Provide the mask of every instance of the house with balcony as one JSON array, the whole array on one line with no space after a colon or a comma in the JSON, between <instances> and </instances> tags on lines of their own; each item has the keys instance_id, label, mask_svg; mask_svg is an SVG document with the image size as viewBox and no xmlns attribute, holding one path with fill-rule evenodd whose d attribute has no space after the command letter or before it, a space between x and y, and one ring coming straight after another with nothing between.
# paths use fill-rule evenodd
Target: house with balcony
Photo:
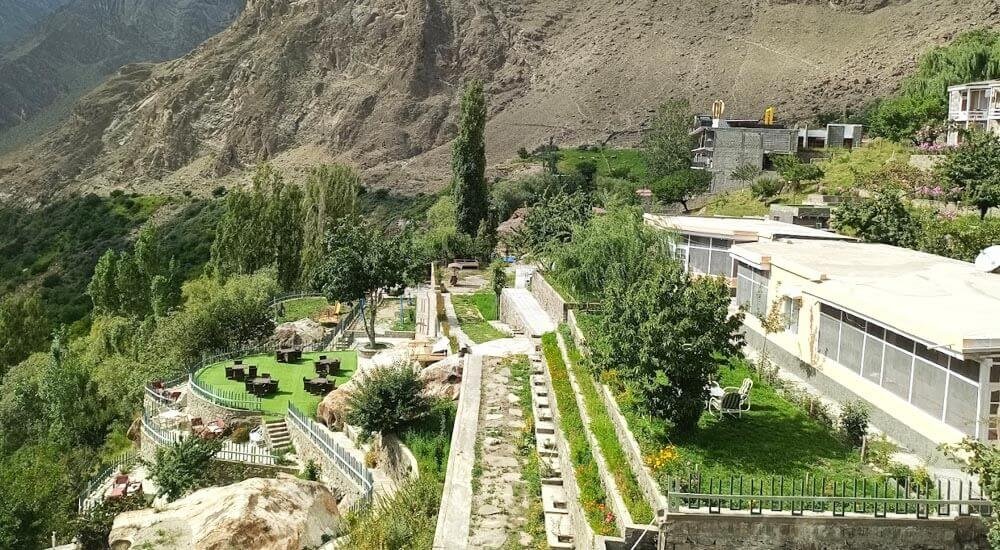
<instances>
[{"instance_id":1,"label":"house with balcony","mask_svg":"<svg viewBox=\"0 0 1000 550\"><path fill-rule=\"evenodd\" d=\"M986 130L996 133L1000 133L1000 80L992 80L952 86L948 88L948 116L949 126L947 138L947 144L952 146L960 144L963 130L978 129Z\"/></svg>"},{"instance_id":2,"label":"house with balcony","mask_svg":"<svg viewBox=\"0 0 1000 550\"><path fill-rule=\"evenodd\" d=\"M779 124L769 124L756 120L743 120L716 118L708 115L700 115L695 117L694 127L690 134L695 143L692 168L707 170L713 174L711 192L717 192L743 186L747 183L731 178L732 172L741 166L750 165L762 171L772 170L770 156L776 154L796 154L798 147L798 131Z\"/></svg>"},{"instance_id":3,"label":"house with balcony","mask_svg":"<svg viewBox=\"0 0 1000 550\"><path fill-rule=\"evenodd\" d=\"M863 125L858 124L832 123L822 127L813 128L807 125L800 125L797 129L798 148L802 150L838 148L851 149L861 147L863 136Z\"/></svg>"}]
</instances>

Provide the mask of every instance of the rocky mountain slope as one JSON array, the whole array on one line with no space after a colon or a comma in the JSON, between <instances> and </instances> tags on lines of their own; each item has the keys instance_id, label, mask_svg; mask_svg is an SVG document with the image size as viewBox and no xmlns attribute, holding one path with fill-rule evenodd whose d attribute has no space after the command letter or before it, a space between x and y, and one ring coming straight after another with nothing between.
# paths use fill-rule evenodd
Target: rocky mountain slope
<instances>
[{"instance_id":1,"label":"rocky mountain slope","mask_svg":"<svg viewBox=\"0 0 1000 550\"><path fill-rule=\"evenodd\" d=\"M70 0L0 0L0 48L19 40L31 30L33 26Z\"/></svg>"},{"instance_id":2,"label":"rocky mountain slope","mask_svg":"<svg viewBox=\"0 0 1000 550\"><path fill-rule=\"evenodd\" d=\"M0 159L0 192L38 195L63 190L124 188L156 192L201 191L240 177L241 171L266 158L291 171L334 159L356 163L368 172L368 181L407 190L437 189L447 181L449 142L455 132L457 98L463 81L475 77L485 79L490 96L488 155L493 164L511 157L519 146L532 147L552 137L561 143L588 142L615 135L634 139L659 101L684 96L706 111L713 99L725 99L732 115L757 116L771 104L785 121L861 104L893 90L923 50L969 28L1000 21L998 3L969 0L708 0L696 3L677 0L251 0L234 25L181 59L155 65L130 65L82 100L64 125L30 147Z\"/></svg>"},{"instance_id":3,"label":"rocky mountain slope","mask_svg":"<svg viewBox=\"0 0 1000 550\"><path fill-rule=\"evenodd\" d=\"M16 32L17 21L27 21L30 14L38 19L30 31L22 31L20 39L9 41L0 55L0 133L10 129L41 113L57 102L70 103L125 64L140 61L160 61L181 56L206 39L227 27L242 12L243 0L68 0L15 1L19 7L7 6L10 0L0 0L0 15L10 10L7 16L1 15ZM57 7L66 4L59 9L42 10L43 6ZM29 4L35 7L27 14Z\"/></svg>"}]
</instances>

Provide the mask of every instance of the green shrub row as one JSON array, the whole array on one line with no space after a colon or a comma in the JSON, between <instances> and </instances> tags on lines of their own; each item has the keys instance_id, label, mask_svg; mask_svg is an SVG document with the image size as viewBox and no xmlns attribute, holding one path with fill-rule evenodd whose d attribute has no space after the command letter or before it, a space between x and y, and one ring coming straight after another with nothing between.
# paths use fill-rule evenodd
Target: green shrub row
<instances>
[{"instance_id":1,"label":"green shrub row","mask_svg":"<svg viewBox=\"0 0 1000 550\"><path fill-rule=\"evenodd\" d=\"M614 477L619 491L634 521L638 523L647 523L652 520L653 512L638 483L619 440L614 425L600 396L595 382L588 369L583 366L582 357L573 339L569 326L564 324L560 328L567 350L571 369L578 383L590 421L590 428Z\"/></svg>"},{"instance_id":2,"label":"green shrub row","mask_svg":"<svg viewBox=\"0 0 1000 550\"><path fill-rule=\"evenodd\" d=\"M585 427L559 346L555 332L543 335L542 342L543 351L548 366L560 415L561 429L568 442L577 484L580 490L580 499L588 522L597 534L608 535L615 533L615 520L606 503L607 496L599 475L598 469L584 431Z\"/></svg>"}]
</instances>

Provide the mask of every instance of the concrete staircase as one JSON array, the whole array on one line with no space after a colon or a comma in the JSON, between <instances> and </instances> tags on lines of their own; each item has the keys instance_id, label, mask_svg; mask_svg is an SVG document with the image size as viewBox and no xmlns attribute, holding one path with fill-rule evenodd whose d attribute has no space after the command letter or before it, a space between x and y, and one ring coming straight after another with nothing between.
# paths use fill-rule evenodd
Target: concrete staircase
<instances>
[{"instance_id":1,"label":"concrete staircase","mask_svg":"<svg viewBox=\"0 0 1000 550\"><path fill-rule=\"evenodd\" d=\"M542 498L548 548L553 549L575 549L574 532L562 476L555 425L553 420L545 365L541 356L540 340L533 338L534 352L531 357L532 410L534 414L537 450L542 466Z\"/></svg>"},{"instance_id":2,"label":"concrete staircase","mask_svg":"<svg viewBox=\"0 0 1000 550\"><path fill-rule=\"evenodd\" d=\"M285 420L283 418L272 420L266 420L264 424L267 442L272 450L290 446L291 442L290 434L287 426Z\"/></svg>"}]
</instances>

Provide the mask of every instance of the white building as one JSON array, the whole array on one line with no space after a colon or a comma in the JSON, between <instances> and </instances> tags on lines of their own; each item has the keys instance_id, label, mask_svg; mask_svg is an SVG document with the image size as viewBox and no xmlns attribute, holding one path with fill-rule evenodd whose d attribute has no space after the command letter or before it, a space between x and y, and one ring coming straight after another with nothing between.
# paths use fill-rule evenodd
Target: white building
<instances>
[{"instance_id":1,"label":"white building","mask_svg":"<svg viewBox=\"0 0 1000 550\"><path fill-rule=\"evenodd\" d=\"M806 125L798 126L798 146L799 150L839 148L851 149L861 147L863 138L863 125L856 124L832 123L822 127L812 128Z\"/></svg>"},{"instance_id":2,"label":"white building","mask_svg":"<svg viewBox=\"0 0 1000 550\"><path fill-rule=\"evenodd\" d=\"M949 107L948 114L949 127L947 140L947 144L953 146L960 143L962 130L979 128L1000 134L1000 80L993 80L952 86L948 88Z\"/></svg>"}]
</instances>

